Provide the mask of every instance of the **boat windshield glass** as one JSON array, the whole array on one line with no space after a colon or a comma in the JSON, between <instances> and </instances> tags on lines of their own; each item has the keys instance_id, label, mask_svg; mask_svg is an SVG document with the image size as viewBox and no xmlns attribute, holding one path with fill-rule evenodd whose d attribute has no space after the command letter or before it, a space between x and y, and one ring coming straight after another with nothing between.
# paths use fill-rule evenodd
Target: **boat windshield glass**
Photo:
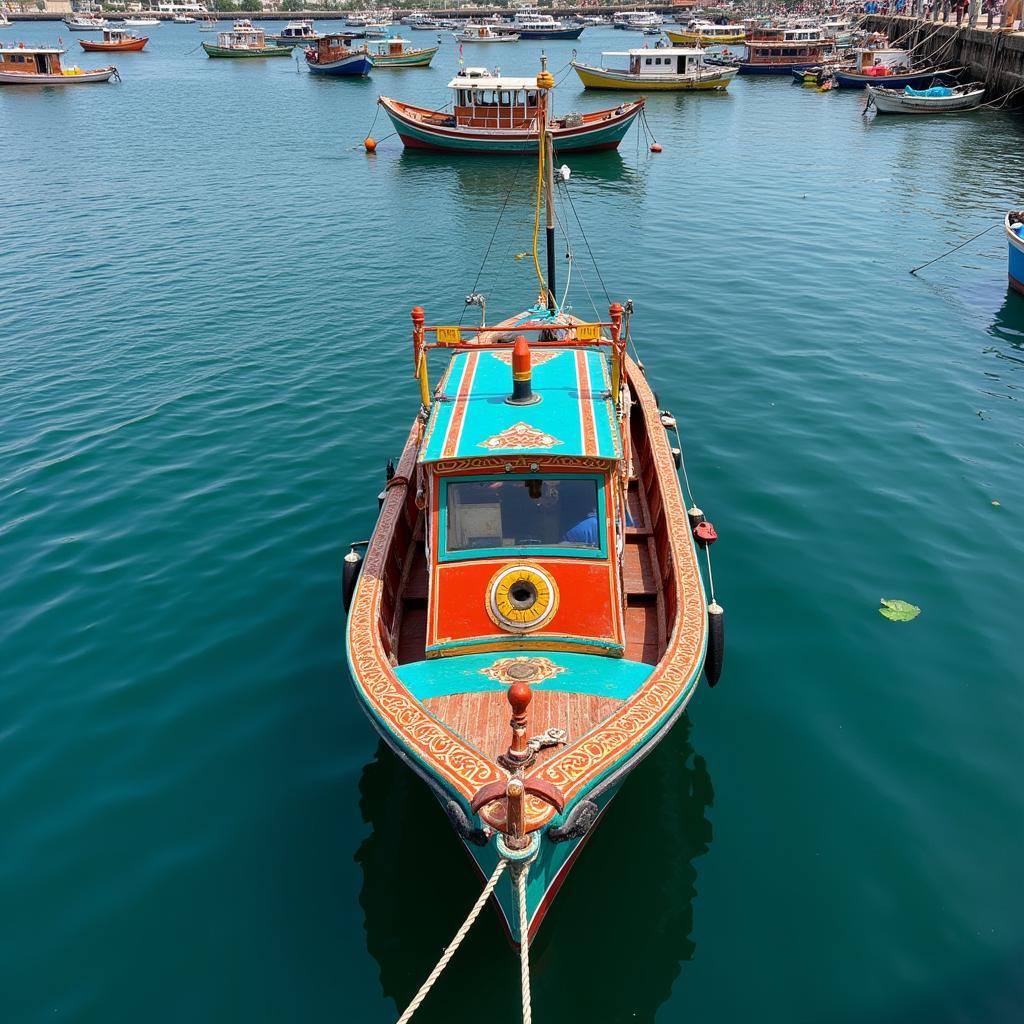
<instances>
[{"instance_id":1,"label":"boat windshield glass","mask_svg":"<svg viewBox=\"0 0 1024 1024\"><path fill-rule=\"evenodd\" d=\"M603 540L599 514L599 483L596 477L576 476L569 478L511 478L450 481L447 486L447 516L446 547L449 552L473 550L534 547L601 551Z\"/></svg>"}]
</instances>

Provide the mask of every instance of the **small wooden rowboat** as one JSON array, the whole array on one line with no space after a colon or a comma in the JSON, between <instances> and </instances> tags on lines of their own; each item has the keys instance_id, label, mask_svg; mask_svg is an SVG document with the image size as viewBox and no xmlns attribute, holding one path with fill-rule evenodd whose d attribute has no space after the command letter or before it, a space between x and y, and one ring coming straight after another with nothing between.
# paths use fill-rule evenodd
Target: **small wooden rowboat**
<instances>
[{"instance_id":1,"label":"small wooden rowboat","mask_svg":"<svg viewBox=\"0 0 1024 1024\"><path fill-rule=\"evenodd\" d=\"M386 40L376 44L376 50L368 55L374 69L428 67L439 49L437 45L425 48L414 48L407 45L407 41L396 37Z\"/></svg>"},{"instance_id":2,"label":"small wooden rowboat","mask_svg":"<svg viewBox=\"0 0 1024 1024\"><path fill-rule=\"evenodd\" d=\"M426 109L383 96L377 101L383 106L405 146L411 148L482 154L537 154L540 135L540 95L534 79L502 77L482 68L464 68L448 85L454 92L453 111ZM643 109L645 100L641 98L614 108L586 113L571 113L549 119L547 128L557 152L615 149Z\"/></svg>"},{"instance_id":3,"label":"small wooden rowboat","mask_svg":"<svg viewBox=\"0 0 1024 1024\"><path fill-rule=\"evenodd\" d=\"M412 309L412 352L420 404L398 464L388 475L377 524L363 560L354 544L344 564L348 660L358 700L385 741L430 787L489 886L513 944L532 938L589 833L629 773L668 732L694 694L703 667L713 685L722 667L722 608L707 602L697 552L716 536L698 508L685 507L677 475L678 453L666 434L676 423L659 405L641 367L626 354L630 309L613 302L606 321L589 324L558 309L554 299L555 258L550 136L544 132L539 159L548 197L548 275L541 279L543 301L491 327L430 326L422 307ZM428 355L447 352L451 358L435 389L429 381ZM543 70L537 80L543 113L552 78ZM497 877L506 862L517 881Z\"/></svg>"},{"instance_id":4,"label":"small wooden rowboat","mask_svg":"<svg viewBox=\"0 0 1024 1024\"><path fill-rule=\"evenodd\" d=\"M985 84L977 82L954 87L936 86L920 91L908 86L901 90L868 85L869 103L874 103L878 113L905 114L923 114L961 112L976 109L981 103L985 90Z\"/></svg>"},{"instance_id":5,"label":"small wooden rowboat","mask_svg":"<svg viewBox=\"0 0 1024 1024\"><path fill-rule=\"evenodd\" d=\"M116 67L110 66L104 68L85 70L75 67L63 67L60 58L67 51L58 47L26 47L23 43L16 46L0 47L0 84L11 85L62 85L106 82L113 78L120 80Z\"/></svg>"},{"instance_id":6,"label":"small wooden rowboat","mask_svg":"<svg viewBox=\"0 0 1024 1024\"><path fill-rule=\"evenodd\" d=\"M1009 211L1006 215L1004 221L1004 229L1008 245L1008 284L1012 289L1020 294L1024 295L1024 211Z\"/></svg>"},{"instance_id":7,"label":"small wooden rowboat","mask_svg":"<svg viewBox=\"0 0 1024 1024\"><path fill-rule=\"evenodd\" d=\"M85 51L118 52L134 52L143 50L148 42L148 37L140 37L121 29L114 29L108 28L103 30L103 40L80 39L79 43Z\"/></svg>"}]
</instances>

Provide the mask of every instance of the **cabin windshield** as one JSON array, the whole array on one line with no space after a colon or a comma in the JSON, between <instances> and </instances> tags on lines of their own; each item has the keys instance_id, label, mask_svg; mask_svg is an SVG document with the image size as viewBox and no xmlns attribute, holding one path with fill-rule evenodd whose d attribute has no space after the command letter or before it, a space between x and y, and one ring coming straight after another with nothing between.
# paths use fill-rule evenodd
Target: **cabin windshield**
<instances>
[{"instance_id":1,"label":"cabin windshield","mask_svg":"<svg viewBox=\"0 0 1024 1024\"><path fill-rule=\"evenodd\" d=\"M474 478L447 482L445 510L447 523L442 525L446 553L527 548L558 549L558 554L601 555L604 545L601 508L601 490L599 477L575 475L571 477Z\"/></svg>"}]
</instances>

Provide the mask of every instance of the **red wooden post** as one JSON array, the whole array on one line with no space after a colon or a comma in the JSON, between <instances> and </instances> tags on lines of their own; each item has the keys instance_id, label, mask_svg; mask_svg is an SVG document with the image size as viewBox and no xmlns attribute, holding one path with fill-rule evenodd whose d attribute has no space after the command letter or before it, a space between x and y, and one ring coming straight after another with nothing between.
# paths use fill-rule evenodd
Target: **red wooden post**
<instances>
[{"instance_id":1,"label":"red wooden post","mask_svg":"<svg viewBox=\"0 0 1024 1024\"><path fill-rule=\"evenodd\" d=\"M512 739L505 758L512 764L524 765L532 759L532 754L527 745L527 711L532 698L532 691L528 682L520 680L512 683L507 695L512 711L510 723L512 730Z\"/></svg>"}]
</instances>

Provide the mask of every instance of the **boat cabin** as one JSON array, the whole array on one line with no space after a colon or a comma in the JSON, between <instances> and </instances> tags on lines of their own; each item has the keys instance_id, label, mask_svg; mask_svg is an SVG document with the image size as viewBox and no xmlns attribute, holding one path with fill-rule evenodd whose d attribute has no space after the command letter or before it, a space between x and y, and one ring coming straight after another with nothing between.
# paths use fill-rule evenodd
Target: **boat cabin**
<instances>
[{"instance_id":1,"label":"boat cabin","mask_svg":"<svg viewBox=\"0 0 1024 1024\"><path fill-rule=\"evenodd\" d=\"M760 27L752 30L746 39L747 53L746 64L757 64L818 63L823 60L827 51L831 50L833 41L823 37L819 27Z\"/></svg>"},{"instance_id":2,"label":"boat cabin","mask_svg":"<svg viewBox=\"0 0 1024 1024\"><path fill-rule=\"evenodd\" d=\"M399 57L406 53L406 48L409 41L396 37L392 37L375 45L376 46L376 55L381 56L388 56Z\"/></svg>"},{"instance_id":3,"label":"boat cabin","mask_svg":"<svg viewBox=\"0 0 1024 1024\"><path fill-rule=\"evenodd\" d=\"M64 73L59 57L67 50L54 47L28 47L21 44L13 47L0 47L0 72L12 74L47 74L60 75Z\"/></svg>"},{"instance_id":4,"label":"boat cabin","mask_svg":"<svg viewBox=\"0 0 1024 1024\"><path fill-rule=\"evenodd\" d=\"M485 68L464 68L447 86L454 91L454 113L457 124L468 127L491 128L524 128L539 115L541 101L535 78L512 78L493 75Z\"/></svg>"},{"instance_id":5,"label":"boat cabin","mask_svg":"<svg viewBox=\"0 0 1024 1024\"><path fill-rule=\"evenodd\" d=\"M294 21L286 24L279 36L281 40L298 42L307 41L315 41L317 38L317 34L313 27L312 23L308 21Z\"/></svg>"},{"instance_id":6,"label":"boat cabin","mask_svg":"<svg viewBox=\"0 0 1024 1024\"><path fill-rule=\"evenodd\" d=\"M864 47L855 50L855 71L862 74L867 73L872 67L905 68L910 67L910 53L904 49L873 47Z\"/></svg>"},{"instance_id":7,"label":"boat cabin","mask_svg":"<svg viewBox=\"0 0 1024 1024\"><path fill-rule=\"evenodd\" d=\"M429 573L425 628L419 659L498 650L541 648L623 657L626 641L619 559L626 525L622 428L614 405L608 359L602 349L577 343L567 330L565 341L513 340L514 329L496 345L468 346L453 356L429 409L418 457L417 501L426 512L424 555Z\"/></svg>"},{"instance_id":8,"label":"boat cabin","mask_svg":"<svg viewBox=\"0 0 1024 1024\"><path fill-rule=\"evenodd\" d=\"M602 53L602 57L628 57L628 73L632 75L671 77L693 75L705 67L705 52L699 48L675 47L629 49L628 51L610 51Z\"/></svg>"},{"instance_id":9,"label":"boat cabin","mask_svg":"<svg viewBox=\"0 0 1024 1024\"><path fill-rule=\"evenodd\" d=\"M312 45L306 49L307 58L314 63L328 63L339 60L352 55L355 51L351 47L352 42L358 37L350 33L333 33L323 35Z\"/></svg>"},{"instance_id":10,"label":"boat cabin","mask_svg":"<svg viewBox=\"0 0 1024 1024\"><path fill-rule=\"evenodd\" d=\"M218 45L224 48L247 49L264 49L266 45L264 29L254 27L249 20L236 21L231 31L222 32L218 34Z\"/></svg>"}]
</instances>

